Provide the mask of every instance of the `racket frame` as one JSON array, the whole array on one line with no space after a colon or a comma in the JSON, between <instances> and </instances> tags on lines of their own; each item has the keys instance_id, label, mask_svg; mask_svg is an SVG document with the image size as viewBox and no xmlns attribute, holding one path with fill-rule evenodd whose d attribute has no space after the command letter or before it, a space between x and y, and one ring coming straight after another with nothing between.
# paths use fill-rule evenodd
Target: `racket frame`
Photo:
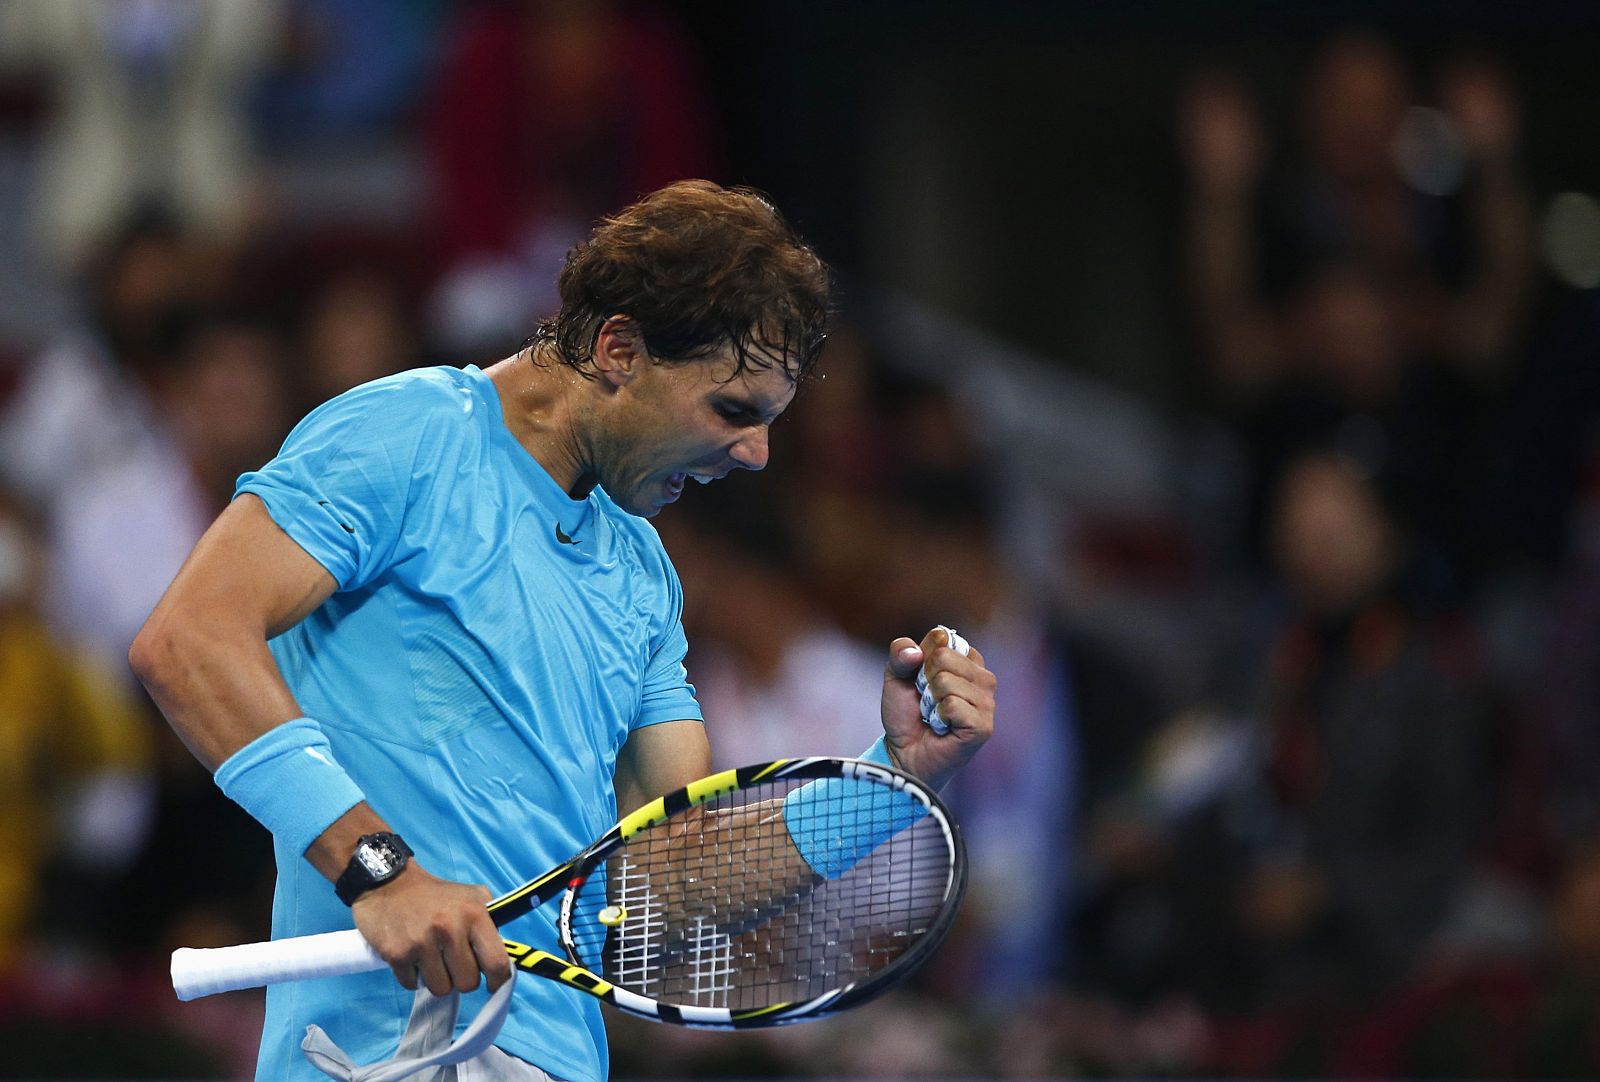
<instances>
[{"instance_id":1,"label":"racket frame","mask_svg":"<svg viewBox=\"0 0 1600 1082\"><path fill-rule=\"evenodd\" d=\"M557 924L566 959L507 939L506 945L516 967L590 994L631 1015L695 1028L726 1029L763 1028L823 1017L867 1002L916 969L941 942L955 920L966 886L966 855L959 828L934 791L914 776L889 766L849 758L809 757L781 760L726 770L706 777L645 804L622 819L571 861L490 903L489 908L498 926L564 894ZM746 1009L737 1009L666 1003L609 981L582 966L573 938L572 921L573 900L590 875L634 836L692 809L763 782L818 780L849 777L903 792L918 802L941 830L951 857L941 907L927 930L900 955L873 975L812 998Z\"/></svg>"},{"instance_id":2,"label":"racket frame","mask_svg":"<svg viewBox=\"0 0 1600 1082\"><path fill-rule=\"evenodd\" d=\"M598 998L626 1013L657 1021L708 1029L760 1028L819 1018L865 1002L909 975L940 944L953 923L966 886L966 854L960 831L937 795L919 779L891 767L852 758L813 757L779 760L715 773L649 802L623 818L573 858L487 903L494 924L501 926L564 894L556 924L566 958L513 940L503 940L514 967ZM809 782L836 778L861 780L907 794L939 828L951 859L937 913L913 943L876 973L809 999L739 1009L668 1003L612 982L584 967L574 943L572 910L576 894L592 874L631 839L686 812L758 784L783 781ZM385 963L354 928L315 936L207 950L180 948L173 953L173 978L180 1000L271 982L384 969Z\"/></svg>"}]
</instances>

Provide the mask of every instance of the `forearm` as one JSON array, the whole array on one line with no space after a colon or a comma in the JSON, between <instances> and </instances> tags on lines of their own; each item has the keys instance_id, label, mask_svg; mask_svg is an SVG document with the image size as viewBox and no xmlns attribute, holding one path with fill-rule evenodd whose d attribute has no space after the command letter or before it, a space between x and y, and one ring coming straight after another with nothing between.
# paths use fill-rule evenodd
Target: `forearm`
<instances>
[{"instance_id":1,"label":"forearm","mask_svg":"<svg viewBox=\"0 0 1600 1082\"><path fill-rule=\"evenodd\" d=\"M389 829L364 802L349 805L360 793L333 759L319 730L306 722L280 729L303 714L261 638L222 629L209 635L179 630L164 631L162 623L152 619L130 655L142 680L174 729L200 761L215 773L218 785L285 843L293 843L325 877L335 880L346 865L360 835ZM301 756L301 742L320 753L315 759Z\"/></svg>"},{"instance_id":2,"label":"forearm","mask_svg":"<svg viewBox=\"0 0 1600 1082\"><path fill-rule=\"evenodd\" d=\"M775 799L730 809L692 811L682 816L671 836L671 855L660 863L661 873L670 879L683 913L703 916L728 932L754 926L767 916L799 901L820 879L797 849L784 813L784 801ZM743 854L743 860L706 860L704 854L718 852Z\"/></svg>"},{"instance_id":3,"label":"forearm","mask_svg":"<svg viewBox=\"0 0 1600 1082\"><path fill-rule=\"evenodd\" d=\"M216 779L219 786L284 843L297 847L326 877L338 876L361 834L385 829L381 820L360 801L360 791L337 763L319 726L306 719L267 645L268 636L297 621L331 592L332 580L266 519L264 509L252 500L230 509L197 548L132 644L129 663L177 734ZM261 555L253 576L238 555L243 549Z\"/></svg>"},{"instance_id":4,"label":"forearm","mask_svg":"<svg viewBox=\"0 0 1600 1082\"><path fill-rule=\"evenodd\" d=\"M391 827L362 798L354 783L334 759L320 728L306 720L267 648L264 633L218 625L208 634L203 618L165 623L157 612L129 658L173 726L201 761L216 771L218 785L271 831L279 843L299 852L331 884L347 869L363 835L387 832ZM509 966L485 906L490 896L486 886L440 881L414 860L393 878L357 898L352 909L355 925L388 963L404 988L424 983L437 995L476 988L482 973L495 989L508 978Z\"/></svg>"}]
</instances>

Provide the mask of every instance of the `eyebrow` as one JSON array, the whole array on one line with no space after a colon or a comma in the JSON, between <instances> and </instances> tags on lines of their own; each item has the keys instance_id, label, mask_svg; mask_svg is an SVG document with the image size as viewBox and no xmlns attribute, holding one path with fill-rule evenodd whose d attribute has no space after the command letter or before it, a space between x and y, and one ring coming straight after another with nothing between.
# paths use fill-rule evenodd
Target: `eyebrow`
<instances>
[{"instance_id":1,"label":"eyebrow","mask_svg":"<svg viewBox=\"0 0 1600 1082\"><path fill-rule=\"evenodd\" d=\"M736 409L741 414L758 419L763 424L769 425L783 413L787 406L765 411L758 402L734 392L720 391L717 396L721 402Z\"/></svg>"}]
</instances>

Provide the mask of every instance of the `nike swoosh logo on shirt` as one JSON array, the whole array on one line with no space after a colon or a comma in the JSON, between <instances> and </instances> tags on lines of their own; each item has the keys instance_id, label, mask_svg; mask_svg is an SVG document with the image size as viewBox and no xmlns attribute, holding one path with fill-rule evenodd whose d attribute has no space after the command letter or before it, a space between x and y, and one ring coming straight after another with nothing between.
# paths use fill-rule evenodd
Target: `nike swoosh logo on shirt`
<instances>
[{"instance_id":1,"label":"nike swoosh logo on shirt","mask_svg":"<svg viewBox=\"0 0 1600 1082\"><path fill-rule=\"evenodd\" d=\"M352 534L355 532L354 528L336 517L338 524L347 532ZM331 512L333 510L328 500L319 500L319 506L326 508Z\"/></svg>"}]
</instances>

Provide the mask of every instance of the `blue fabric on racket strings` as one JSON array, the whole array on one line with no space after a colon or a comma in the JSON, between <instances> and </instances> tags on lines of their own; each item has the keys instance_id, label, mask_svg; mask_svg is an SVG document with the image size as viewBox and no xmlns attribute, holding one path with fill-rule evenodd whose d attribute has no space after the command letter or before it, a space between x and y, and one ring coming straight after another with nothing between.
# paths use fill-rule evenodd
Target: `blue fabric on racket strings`
<instances>
[{"instance_id":1,"label":"blue fabric on racket strings","mask_svg":"<svg viewBox=\"0 0 1600 1082\"><path fill-rule=\"evenodd\" d=\"M914 801L901 799L897 808L893 790L872 787L868 795L851 797L840 791L843 781L827 778L792 791L785 800L785 821L795 845L810 866L827 879L836 879L889 838L925 815L925 809ZM947 735L950 728L940 714L938 702L929 689L925 663L918 671L915 682L922 720L939 735ZM894 766L882 736L860 758L864 760ZM971 648L956 630L946 625L935 625L946 633L948 647L967 657Z\"/></svg>"},{"instance_id":2,"label":"blue fabric on racket strings","mask_svg":"<svg viewBox=\"0 0 1600 1082\"><path fill-rule=\"evenodd\" d=\"M915 685L919 695L919 705L923 721L937 734L942 736L948 734L949 726L940 713L938 702L929 688L925 663L917 672ZM936 629L946 631L948 646L963 656L969 656L970 646L954 629L945 625L936 625Z\"/></svg>"},{"instance_id":3,"label":"blue fabric on racket strings","mask_svg":"<svg viewBox=\"0 0 1600 1082\"><path fill-rule=\"evenodd\" d=\"M843 779L831 778L812 782L790 792L784 800L785 824L798 851L814 871L831 881L840 877L889 839L925 816L927 808L901 791L870 783L850 784ZM861 758L888 764L887 750L881 739Z\"/></svg>"},{"instance_id":4,"label":"blue fabric on racket strings","mask_svg":"<svg viewBox=\"0 0 1600 1082\"><path fill-rule=\"evenodd\" d=\"M213 778L220 789L267 828L275 840L290 851L301 855L331 824L365 798L361 790L339 764L321 727L310 718L300 717L273 728L238 750L218 767Z\"/></svg>"}]
</instances>

